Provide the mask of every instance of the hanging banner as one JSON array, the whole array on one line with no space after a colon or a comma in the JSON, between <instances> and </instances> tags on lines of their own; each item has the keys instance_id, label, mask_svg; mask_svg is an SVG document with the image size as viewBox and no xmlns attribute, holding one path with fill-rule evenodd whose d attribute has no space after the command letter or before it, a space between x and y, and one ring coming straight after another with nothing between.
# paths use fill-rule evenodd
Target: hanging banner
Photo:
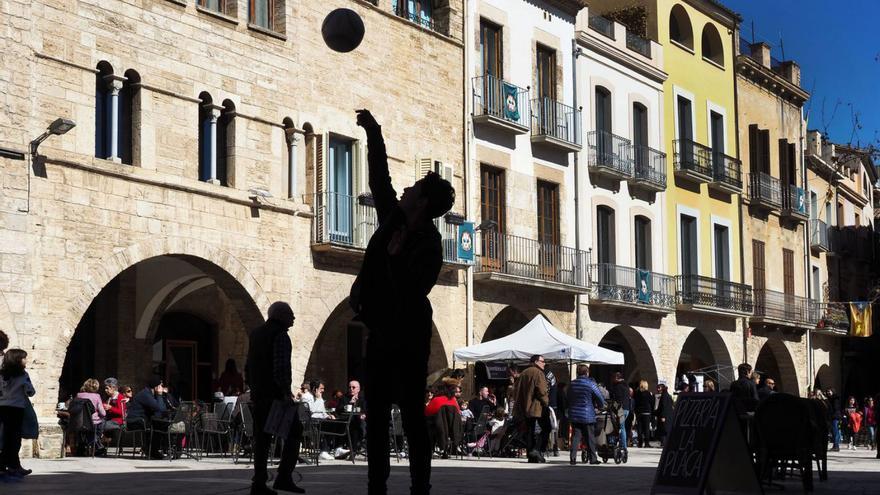
<instances>
[{"instance_id":1,"label":"hanging banner","mask_svg":"<svg viewBox=\"0 0 880 495\"><path fill-rule=\"evenodd\" d=\"M650 304L651 300L652 286L651 288L652 281L651 272L649 271L638 269L638 299L639 303Z\"/></svg>"},{"instance_id":2,"label":"hanging banner","mask_svg":"<svg viewBox=\"0 0 880 495\"><path fill-rule=\"evenodd\" d=\"M468 262L473 262L474 258L474 241L474 226L473 222L464 222L458 226L457 256L459 261Z\"/></svg>"},{"instance_id":3,"label":"hanging banner","mask_svg":"<svg viewBox=\"0 0 880 495\"><path fill-rule=\"evenodd\" d=\"M857 337L870 337L872 334L872 306L870 302L850 302L850 313L851 319L850 336Z\"/></svg>"},{"instance_id":4,"label":"hanging banner","mask_svg":"<svg viewBox=\"0 0 880 495\"><path fill-rule=\"evenodd\" d=\"M502 89L504 100L504 117L509 120L518 121L520 120L520 112L518 106L518 88L515 86L502 81Z\"/></svg>"}]
</instances>

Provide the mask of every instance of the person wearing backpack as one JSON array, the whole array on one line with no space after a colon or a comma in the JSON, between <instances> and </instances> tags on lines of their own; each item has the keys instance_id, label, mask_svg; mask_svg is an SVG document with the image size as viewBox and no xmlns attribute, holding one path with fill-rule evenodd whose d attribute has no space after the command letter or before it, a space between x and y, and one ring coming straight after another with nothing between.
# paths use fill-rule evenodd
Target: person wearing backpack
<instances>
[{"instance_id":1,"label":"person wearing backpack","mask_svg":"<svg viewBox=\"0 0 880 495\"><path fill-rule=\"evenodd\" d=\"M27 359L26 351L19 349L11 349L5 353L0 371L0 421L3 427L3 450L0 456L0 471L12 476L21 477L31 473L31 469L25 469L21 466L19 455L22 440L21 431L25 407L28 406L29 397L35 396L35 390L26 371Z\"/></svg>"}]
</instances>

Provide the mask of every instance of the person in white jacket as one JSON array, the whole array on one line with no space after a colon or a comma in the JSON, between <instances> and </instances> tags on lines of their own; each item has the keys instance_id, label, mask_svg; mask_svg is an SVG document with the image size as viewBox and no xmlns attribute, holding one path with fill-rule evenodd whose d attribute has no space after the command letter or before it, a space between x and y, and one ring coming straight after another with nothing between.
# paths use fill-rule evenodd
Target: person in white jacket
<instances>
[{"instance_id":1,"label":"person in white jacket","mask_svg":"<svg viewBox=\"0 0 880 495\"><path fill-rule=\"evenodd\" d=\"M0 455L0 470L11 476L21 477L31 473L31 470L23 468L20 463L19 454L22 439L21 434L24 410L29 404L29 397L35 396L35 390L26 371L27 359L26 351L19 349L10 349L5 353L0 371L0 422L3 428L3 449Z\"/></svg>"}]
</instances>

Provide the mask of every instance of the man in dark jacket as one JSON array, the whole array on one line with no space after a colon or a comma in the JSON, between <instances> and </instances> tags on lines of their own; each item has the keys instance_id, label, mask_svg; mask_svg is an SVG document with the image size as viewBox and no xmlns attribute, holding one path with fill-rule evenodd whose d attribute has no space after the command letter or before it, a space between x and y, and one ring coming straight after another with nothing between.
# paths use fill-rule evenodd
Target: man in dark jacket
<instances>
[{"instance_id":1,"label":"man in dark jacket","mask_svg":"<svg viewBox=\"0 0 880 495\"><path fill-rule=\"evenodd\" d=\"M288 304L278 301L269 306L267 322L250 331L248 353L245 369L245 377L250 390L253 407L253 422L255 438L254 455L254 473L251 490L251 495L273 495L277 493L265 485L268 478L267 466L270 436L263 431L274 401L292 401L291 353L293 348L287 331L293 325L295 318L292 310ZM292 473L296 466L302 434L302 423L298 417L292 423L288 436L285 441L277 476L273 485L275 489L300 493L306 492L293 482Z\"/></svg>"},{"instance_id":2,"label":"man in dark jacket","mask_svg":"<svg viewBox=\"0 0 880 495\"><path fill-rule=\"evenodd\" d=\"M514 405L514 417L519 421L524 419L526 421L527 457L529 463L546 462L543 455L549 442L549 435L551 427L548 408L549 404L548 385L544 371L545 365L545 359L539 355L535 355L530 358L531 365L520 374L516 382ZM536 425L540 427L541 432L537 438L534 432Z\"/></svg>"},{"instance_id":3,"label":"man in dark jacket","mask_svg":"<svg viewBox=\"0 0 880 495\"><path fill-rule=\"evenodd\" d=\"M730 385L730 389L738 414L753 413L758 405L759 398L756 386L752 378L752 367L747 363L742 363L737 367L738 379Z\"/></svg>"},{"instance_id":4,"label":"man in dark jacket","mask_svg":"<svg viewBox=\"0 0 880 495\"><path fill-rule=\"evenodd\" d=\"M669 394L667 384L661 381L657 387L657 405L655 409L656 422L657 426L657 433L660 440L661 446L665 446L668 436L671 430L674 411L674 404L671 395Z\"/></svg>"},{"instance_id":5,"label":"man in dark jacket","mask_svg":"<svg viewBox=\"0 0 880 495\"><path fill-rule=\"evenodd\" d=\"M626 451L628 446L626 421L632 409L632 400L630 394L628 385L624 381L622 372L615 372L612 379L612 383L609 389L610 398L618 403L620 408L619 414L620 424L619 438L621 447Z\"/></svg>"},{"instance_id":6,"label":"man in dark jacket","mask_svg":"<svg viewBox=\"0 0 880 495\"><path fill-rule=\"evenodd\" d=\"M166 411L166 405L162 397L166 391L159 376L153 376L148 381L146 387L136 394L127 405L126 430L131 431L139 431L147 429L152 423L152 418L157 415L163 415ZM154 459L161 459L160 447L165 435L154 429L149 443L151 447L150 457Z\"/></svg>"},{"instance_id":7,"label":"man in dark jacket","mask_svg":"<svg viewBox=\"0 0 880 495\"><path fill-rule=\"evenodd\" d=\"M576 465L582 436L586 437L590 464L598 464L595 434L596 415L594 405L594 401L604 407L605 401L602 393L595 381L589 377L589 367L584 364L579 364L576 369L577 378L573 380L568 388L568 417L573 429L573 434L570 449L570 465Z\"/></svg>"},{"instance_id":8,"label":"man in dark jacket","mask_svg":"<svg viewBox=\"0 0 880 495\"><path fill-rule=\"evenodd\" d=\"M826 392L827 409L831 426L832 444L831 451L840 451L839 447L842 439L841 423L844 416L843 414L840 396L833 391L830 387Z\"/></svg>"},{"instance_id":9,"label":"man in dark jacket","mask_svg":"<svg viewBox=\"0 0 880 495\"><path fill-rule=\"evenodd\" d=\"M391 182L385 145L380 126L368 110L358 110L356 123L367 132L369 184L378 220L378 228L369 241L360 272L351 290L350 304L368 330L366 366L368 477L369 495L387 493L387 479L390 473L389 438L390 407L394 401L399 404L410 453L411 494L418 495L429 494L431 456L424 413L423 391L425 387L432 329L432 309L428 296L436 282L443 262L441 237L432 220L448 212L454 203L455 193L450 183L432 172L405 189L399 201Z\"/></svg>"}]
</instances>

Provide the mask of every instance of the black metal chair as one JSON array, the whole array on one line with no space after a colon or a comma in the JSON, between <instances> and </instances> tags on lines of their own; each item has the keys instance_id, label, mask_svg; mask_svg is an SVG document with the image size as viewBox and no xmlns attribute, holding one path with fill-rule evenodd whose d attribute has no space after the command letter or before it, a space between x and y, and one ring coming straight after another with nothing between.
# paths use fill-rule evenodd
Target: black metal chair
<instances>
[{"instance_id":1,"label":"black metal chair","mask_svg":"<svg viewBox=\"0 0 880 495\"><path fill-rule=\"evenodd\" d=\"M357 447L352 444L351 431L352 420L355 414L344 414L343 418L322 420L319 426L319 445L325 436L348 440L348 444L352 450L350 458L353 465L355 462L355 448Z\"/></svg>"},{"instance_id":2,"label":"black metal chair","mask_svg":"<svg viewBox=\"0 0 880 495\"><path fill-rule=\"evenodd\" d=\"M231 426L228 420L222 420L216 413L203 412L200 416L197 434L201 434L201 444L204 449L205 455L209 455L215 451L215 439L223 457L227 456L227 450L224 445L224 437L227 447L231 442Z\"/></svg>"},{"instance_id":3,"label":"black metal chair","mask_svg":"<svg viewBox=\"0 0 880 495\"><path fill-rule=\"evenodd\" d=\"M246 442L249 446L249 460L253 460L253 446L255 437L254 432L253 414L250 403L243 403L240 408L241 414L241 423L240 428L233 437L234 444L232 450L233 461L236 465L240 457L240 453L243 449Z\"/></svg>"},{"instance_id":4,"label":"black metal chair","mask_svg":"<svg viewBox=\"0 0 880 495\"><path fill-rule=\"evenodd\" d=\"M122 424L118 435L116 457L121 456L123 439L128 435L132 440L132 458L134 458L139 446L142 458L147 456L148 449L144 449L145 444L144 439L145 434L152 436L152 429L147 424L144 418L127 418L125 422ZM139 426L140 428L132 429L132 426Z\"/></svg>"},{"instance_id":5,"label":"black metal chair","mask_svg":"<svg viewBox=\"0 0 880 495\"><path fill-rule=\"evenodd\" d=\"M391 408L391 419L389 435L391 446L396 456L398 464L400 462L402 452L406 457L408 454L408 447L402 420L402 416L399 408L395 406Z\"/></svg>"}]
</instances>

